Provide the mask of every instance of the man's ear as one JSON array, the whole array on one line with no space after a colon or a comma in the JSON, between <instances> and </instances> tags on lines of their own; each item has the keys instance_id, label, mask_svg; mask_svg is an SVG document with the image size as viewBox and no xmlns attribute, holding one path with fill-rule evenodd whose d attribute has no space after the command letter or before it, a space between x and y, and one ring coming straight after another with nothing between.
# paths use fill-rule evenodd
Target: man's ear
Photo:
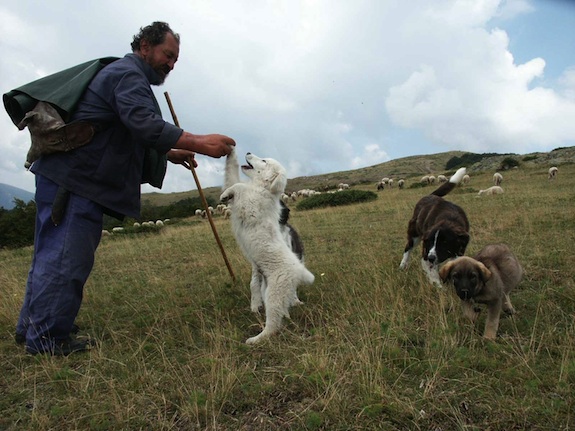
<instances>
[{"instance_id":1,"label":"man's ear","mask_svg":"<svg viewBox=\"0 0 575 431\"><path fill-rule=\"evenodd\" d=\"M140 42L140 48L139 50L141 54L145 56L149 53L151 49L151 45L150 44L146 39L142 39Z\"/></svg>"}]
</instances>

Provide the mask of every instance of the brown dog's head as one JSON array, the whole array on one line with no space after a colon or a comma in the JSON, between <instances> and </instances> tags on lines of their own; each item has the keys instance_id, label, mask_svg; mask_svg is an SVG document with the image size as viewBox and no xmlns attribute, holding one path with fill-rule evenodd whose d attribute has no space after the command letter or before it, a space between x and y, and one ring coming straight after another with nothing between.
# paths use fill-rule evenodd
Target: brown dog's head
<instances>
[{"instance_id":1,"label":"brown dog's head","mask_svg":"<svg viewBox=\"0 0 575 431\"><path fill-rule=\"evenodd\" d=\"M444 283L452 283L459 298L463 300L467 300L476 296L483 288L485 284L491 277L491 273L487 267L482 263L472 258L463 256L447 262L439 271L439 276Z\"/></svg>"}]
</instances>

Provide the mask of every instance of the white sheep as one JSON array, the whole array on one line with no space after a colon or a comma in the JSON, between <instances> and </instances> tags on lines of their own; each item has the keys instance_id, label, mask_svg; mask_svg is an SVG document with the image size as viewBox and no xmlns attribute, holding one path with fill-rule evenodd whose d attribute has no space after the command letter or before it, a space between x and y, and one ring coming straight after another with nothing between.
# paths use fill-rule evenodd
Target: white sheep
<instances>
[{"instance_id":1,"label":"white sheep","mask_svg":"<svg viewBox=\"0 0 575 431\"><path fill-rule=\"evenodd\" d=\"M390 178L388 181L388 184L390 188L393 188L394 180Z\"/></svg>"},{"instance_id":2,"label":"white sheep","mask_svg":"<svg viewBox=\"0 0 575 431\"><path fill-rule=\"evenodd\" d=\"M202 216L202 210L200 209L196 209L195 211L195 215L198 216Z\"/></svg>"},{"instance_id":3,"label":"white sheep","mask_svg":"<svg viewBox=\"0 0 575 431\"><path fill-rule=\"evenodd\" d=\"M477 196L486 195L491 195L500 194L504 193L504 189L499 186L493 186L483 190L481 190L479 191Z\"/></svg>"},{"instance_id":4,"label":"white sheep","mask_svg":"<svg viewBox=\"0 0 575 431\"><path fill-rule=\"evenodd\" d=\"M432 175L430 175L428 179L429 184L434 184L436 180L436 177Z\"/></svg>"},{"instance_id":5,"label":"white sheep","mask_svg":"<svg viewBox=\"0 0 575 431\"><path fill-rule=\"evenodd\" d=\"M548 178L549 180L553 180L556 179L558 171L558 168L554 166L550 168L549 169L548 174Z\"/></svg>"},{"instance_id":6,"label":"white sheep","mask_svg":"<svg viewBox=\"0 0 575 431\"><path fill-rule=\"evenodd\" d=\"M156 226L158 227L162 227L164 226L164 222L161 220L157 220L155 223Z\"/></svg>"},{"instance_id":7,"label":"white sheep","mask_svg":"<svg viewBox=\"0 0 575 431\"><path fill-rule=\"evenodd\" d=\"M338 189L345 190L343 189L348 189L350 188L349 184L344 183L340 183L339 185L338 183Z\"/></svg>"},{"instance_id":8,"label":"white sheep","mask_svg":"<svg viewBox=\"0 0 575 431\"><path fill-rule=\"evenodd\" d=\"M437 178L439 183L442 184L448 182L448 180L446 176L444 175L438 175Z\"/></svg>"},{"instance_id":9,"label":"white sheep","mask_svg":"<svg viewBox=\"0 0 575 431\"><path fill-rule=\"evenodd\" d=\"M429 184L429 177L430 176L426 175L422 177L420 181L422 184L427 185Z\"/></svg>"},{"instance_id":10,"label":"white sheep","mask_svg":"<svg viewBox=\"0 0 575 431\"><path fill-rule=\"evenodd\" d=\"M102 230L101 236L104 237L104 236L108 236L113 235L107 230Z\"/></svg>"},{"instance_id":11,"label":"white sheep","mask_svg":"<svg viewBox=\"0 0 575 431\"><path fill-rule=\"evenodd\" d=\"M124 228L122 227L114 227L112 230L113 233L119 233L124 231Z\"/></svg>"},{"instance_id":12,"label":"white sheep","mask_svg":"<svg viewBox=\"0 0 575 431\"><path fill-rule=\"evenodd\" d=\"M137 222L134 222L133 227L136 228L136 229L141 227L141 224Z\"/></svg>"},{"instance_id":13,"label":"white sheep","mask_svg":"<svg viewBox=\"0 0 575 431\"><path fill-rule=\"evenodd\" d=\"M319 194L321 193L310 189L302 189L297 192L298 196L307 197L313 196L314 195Z\"/></svg>"},{"instance_id":14,"label":"white sheep","mask_svg":"<svg viewBox=\"0 0 575 431\"><path fill-rule=\"evenodd\" d=\"M493 176L493 181L495 186L500 186L503 180L503 176L499 173L497 171Z\"/></svg>"},{"instance_id":15,"label":"white sheep","mask_svg":"<svg viewBox=\"0 0 575 431\"><path fill-rule=\"evenodd\" d=\"M398 182L398 187L399 189L403 189L405 185L405 181L404 179L400 179Z\"/></svg>"},{"instance_id":16,"label":"white sheep","mask_svg":"<svg viewBox=\"0 0 575 431\"><path fill-rule=\"evenodd\" d=\"M468 184L470 181L470 177L467 173L466 175L464 175L462 179L461 184Z\"/></svg>"}]
</instances>

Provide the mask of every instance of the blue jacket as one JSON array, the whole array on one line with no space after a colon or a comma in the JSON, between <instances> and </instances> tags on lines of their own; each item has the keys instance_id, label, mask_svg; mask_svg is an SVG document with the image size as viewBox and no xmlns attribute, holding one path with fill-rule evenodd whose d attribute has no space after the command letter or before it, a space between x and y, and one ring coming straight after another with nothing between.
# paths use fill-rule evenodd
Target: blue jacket
<instances>
[{"instance_id":1,"label":"blue jacket","mask_svg":"<svg viewBox=\"0 0 575 431\"><path fill-rule=\"evenodd\" d=\"M102 69L91 82L79 103L71 121L84 120L95 124L98 130L93 139L89 144L64 153L56 153L42 157L32 165L31 170L48 178L69 191L87 198L103 206L106 212L116 216L121 215L138 218L140 214L140 184L148 181L143 176L143 170L146 148L153 148L162 155L174 147L183 130L163 120L150 85L158 84L158 74L144 61L132 53L116 61Z\"/></svg>"}]
</instances>

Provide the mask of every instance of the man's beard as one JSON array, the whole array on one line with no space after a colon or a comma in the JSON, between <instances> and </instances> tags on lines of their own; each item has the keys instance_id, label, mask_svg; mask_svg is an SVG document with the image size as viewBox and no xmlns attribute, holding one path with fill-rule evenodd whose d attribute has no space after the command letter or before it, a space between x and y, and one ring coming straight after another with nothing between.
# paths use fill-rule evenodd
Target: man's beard
<instances>
[{"instance_id":1,"label":"man's beard","mask_svg":"<svg viewBox=\"0 0 575 431\"><path fill-rule=\"evenodd\" d=\"M158 77L156 81L151 84L154 85L162 85L170 73L171 70L170 70L169 66L165 64L161 65L155 66L149 62L148 62Z\"/></svg>"},{"instance_id":2,"label":"man's beard","mask_svg":"<svg viewBox=\"0 0 575 431\"><path fill-rule=\"evenodd\" d=\"M158 76L158 80L156 84L157 85L159 86L163 84L168 76L170 72L170 70L168 66L164 65L165 66L159 66L155 68L154 69Z\"/></svg>"}]
</instances>

